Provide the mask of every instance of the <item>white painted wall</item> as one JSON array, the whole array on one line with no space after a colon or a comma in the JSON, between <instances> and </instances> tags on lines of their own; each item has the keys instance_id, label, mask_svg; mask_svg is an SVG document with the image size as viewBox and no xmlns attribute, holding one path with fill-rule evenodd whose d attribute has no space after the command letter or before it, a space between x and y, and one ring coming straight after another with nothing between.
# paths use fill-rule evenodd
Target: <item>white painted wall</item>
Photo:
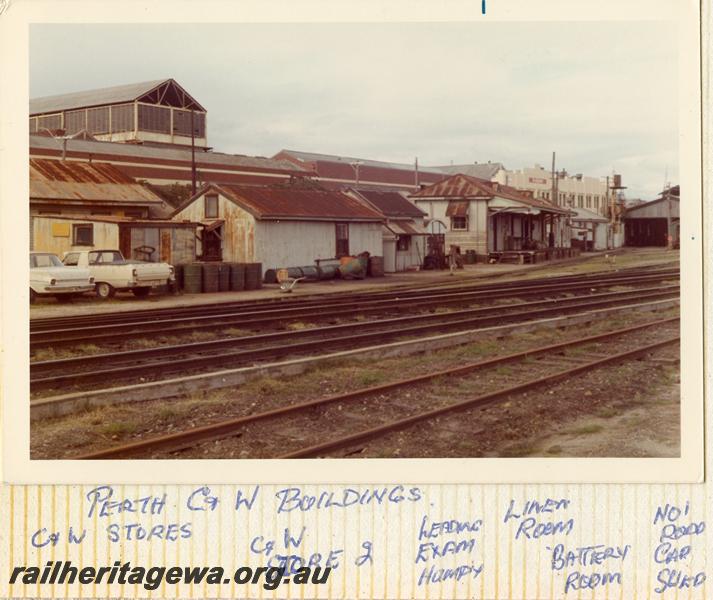
<instances>
[{"instance_id":1,"label":"white painted wall","mask_svg":"<svg viewBox=\"0 0 713 600\"><path fill-rule=\"evenodd\" d=\"M428 214L428 219L441 221L447 225L446 238L446 253L451 244L460 246L462 254L467 250L474 250L481 255L487 252L488 238L488 200L471 200L469 210L468 229L464 231L454 231L450 230L451 219L445 215L449 201L448 199L414 199L418 207Z\"/></svg>"}]
</instances>

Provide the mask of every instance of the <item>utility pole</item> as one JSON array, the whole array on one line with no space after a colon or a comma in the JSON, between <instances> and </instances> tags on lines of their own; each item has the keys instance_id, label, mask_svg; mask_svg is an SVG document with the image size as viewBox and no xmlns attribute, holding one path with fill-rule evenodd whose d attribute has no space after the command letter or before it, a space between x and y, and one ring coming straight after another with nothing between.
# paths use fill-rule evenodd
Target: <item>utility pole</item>
<instances>
[{"instance_id":1,"label":"utility pole","mask_svg":"<svg viewBox=\"0 0 713 600\"><path fill-rule=\"evenodd\" d=\"M614 234L619 232L620 224L619 216L617 213L617 205L621 191L626 189L626 186L622 186L622 181L621 174L613 173L613 185L606 187L612 191L610 209L611 213L610 220L610 225L612 229L612 246L615 246L614 240L615 242Z\"/></svg>"},{"instance_id":2,"label":"utility pole","mask_svg":"<svg viewBox=\"0 0 713 600\"><path fill-rule=\"evenodd\" d=\"M415 190L418 191L419 189L419 178L418 161L418 157L415 157L415 174L414 172L415 178Z\"/></svg>"},{"instance_id":3,"label":"utility pole","mask_svg":"<svg viewBox=\"0 0 713 600\"><path fill-rule=\"evenodd\" d=\"M553 150L552 157L552 167L551 176L552 180L551 185L551 200L554 205L560 205L558 194L558 174L556 171L556 154ZM560 224L558 218L559 242L559 246L564 248L564 229ZM552 220L551 227L554 227L554 220Z\"/></svg>"},{"instance_id":4,"label":"utility pole","mask_svg":"<svg viewBox=\"0 0 713 600\"><path fill-rule=\"evenodd\" d=\"M350 164L355 172L355 187L357 187L358 189L359 183L359 168L362 163L361 161L355 161L351 163Z\"/></svg>"},{"instance_id":5,"label":"utility pole","mask_svg":"<svg viewBox=\"0 0 713 600\"><path fill-rule=\"evenodd\" d=\"M610 179L608 175L606 178L606 201L605 205L609 213L609 225L607 228L607 249L613 249L613 232L612 217L613 211L612 207L610 203Z\"/></svg>"},{"instance_id":6,"label":"utility pole","mask_svg":"<svg viewBox=\"0 0 713 600\"><path fill-rule=\"evenodd\" d=\"M557 190L555 164L556 155L554 151L552 154L552 170L551 175L552 179L551 186L552 202L559 205L558 199L556 194Z\"/></svg>"},{"instance_id":7,"label":"utility pole","mask_svg":"<svg viewBox=\"0 0 713 600\"><path fill-rule=\"evenodd\" d=\"M671 200L670 185L667 181L665 189L665 193L667 209L667 249L672 251L673 247L673 240L671 228L672 220L672 211Z\"/></svg>"},{"instance_id":8,"label":"utility pole","mask_svg":"<svg viewBox=\"0 0 713 600\"><path fill-rule=\"evenodd\" d=\"M194 115L194 109L191 109L191 168L192 190L192 196L196 194L196 173L195 150L195 138Z\"/></svg>"}]
</instances>

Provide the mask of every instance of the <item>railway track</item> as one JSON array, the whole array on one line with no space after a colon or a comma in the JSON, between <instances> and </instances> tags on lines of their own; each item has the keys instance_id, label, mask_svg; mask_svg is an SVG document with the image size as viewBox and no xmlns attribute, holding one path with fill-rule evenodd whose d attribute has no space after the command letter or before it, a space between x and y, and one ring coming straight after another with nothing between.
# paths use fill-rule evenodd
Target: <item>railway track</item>
<instances>
[{"instance_id":1,"label":"railway track","mask_svg":"<svg viewBox=\"0 0 713 600\"><path fill-rule=\"evenodd\" d=\"M153 438L74 456L79 459L151 458L185 450L193 450L209 442L228 439L250 452L247 457L272 458L301 458L327 456L337 451L352 452L357 446L413 426L434 421L442 416L488 405L566 380L619 362L630 361L678 343L678 316L650 322L574 340L534 348L392 382L277 408ZM323 439L315 439L315 420L329 425L316 428L323 434ZM420 391L410 395L407 404L398 395L405 390ZM538 377L531 375L535 366L540 372ZM503 377L502 368L508 366L508 373Z\"/></svg>"},{"instance_id":2,"label":"railway track","mask_svg":"<svg viewBox=\"0 0 713 600\"><path fill-rule=\"evenodd\" d=\"M345 348L355 348L429 334L476 329L506 323L518 323L553 316L558 316L639 302L652 301L679 296L679 286L656 287L520 303L498 306L495 312L492 307L464 309L446 313L423 314L291 331L285 331L202 342L33 362L30 367L30 391L35 395L45 392L91 389L95 384L104 386L114 381L125 385L135 381L160 380L176 373L186 374L207 369L212 370L286 359L307 354L317 355Z\"/></svg>"},{"instance_id":3,"label":"railway track","mask_svg":"<svg viewBox=\"0 0 713 600\"><path fill-rule=\"evenodd\" d=\"M174 336L199 331L222 329L229 327L255 329L262 329L300 320L315 322L378 314L394 314L492 301L504 298L521 298L583 292L619 285L643 285L677 278L677 271L663 270L655 273L620 275L560 281L515 282L504 286L475 286L414 291L399 295L389 291L388 295L369 294L367 298L356 300L352 297L333 300L305 300L293 303L274 302L220 308L218 313L208 307L200 307L200 313L193 306L189 312L136 315L118 320L118 314L108 322L96 322L86 318L69 322L64 320L39 323L30 331L30 351L48 347L57 348L89 343L93 344L123 342L132 339L166 335Z\"/></svg>"}]
</instances>

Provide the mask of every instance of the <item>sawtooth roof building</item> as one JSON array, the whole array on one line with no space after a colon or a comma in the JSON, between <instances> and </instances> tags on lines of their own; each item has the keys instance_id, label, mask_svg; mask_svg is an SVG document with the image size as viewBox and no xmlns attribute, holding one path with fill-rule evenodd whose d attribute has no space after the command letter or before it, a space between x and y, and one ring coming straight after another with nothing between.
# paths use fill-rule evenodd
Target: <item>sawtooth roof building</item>
<instances>
[{"instance_id":1,"label":"sawtooth roof building","mask_svg":"<svg viewBox=\"0 0 713 600\"><path fill-rule=\"evenodd\" d=\"M206 120L207 110L171 78L31 99L29 125L30 133L62 131L64 135L74 135L84 132L98 140L132 143L148 143L190 146L193 140L197 147L207 147Z\"/></svg>"}]
</instances>

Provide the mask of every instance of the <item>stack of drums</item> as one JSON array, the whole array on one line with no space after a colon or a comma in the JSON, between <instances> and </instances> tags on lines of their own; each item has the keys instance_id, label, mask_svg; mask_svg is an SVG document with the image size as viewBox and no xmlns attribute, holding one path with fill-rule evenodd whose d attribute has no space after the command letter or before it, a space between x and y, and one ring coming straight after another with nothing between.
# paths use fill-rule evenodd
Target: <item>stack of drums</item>
<instances>
[{"instance_id":1,"label":"stack of drums","mask_svg":"<svg viewBox=\"0 0 713 600\"><path fill-rule=\"evenodd\" d=\"M225 263L218 264L219 274L219 291L223 292L226 291L230 291L230 281L231 269L229 264Z\"/></svg>"},{"instance_id":2,"label":"stack of drums","mask_svg":"<svg viewBox=\"0 0 713 600\"><path fill-rule=\"evenodd\" d=\"M183 288L186 293L202 293L202 263L190 263L183 266Z\"/></svg>"},{"instance_id":3,"label":"stack of drums","mask_svg":"<svg viewBox=\"0 0 713 600\"><path fill-rule=\"evenodd\" d=\"M384 261L382 256L370 256L368 260L368 274L373 277L384 277Z\"/></svg>"},{"instance_id":4,"label":"stack of drums","mask_svg":"<svg viewBox=\"0 0 713 600\"><path fill-rule=\"evenodd\" d=\"M220 265L215 263L203 263L203 276L202 280L203 284L203 292L206 293L218 292L220 288L219 287Z\"/></svg>"},{"instance_id":5,"label":"stack of drums","mask_svg":"<svg viewBox=\"0 0 713 600\"><path fill-rule=\"evenodd\" d=\"M247 263L245 266L245 289L248 290L259 289L262 285L262 263Z\"/></svg>"},{"instance_id":6,"label":"stack of drums","mask_svg":"<svg viewBox=\"0 0 713 600\"><path fill-rule=\"evenodd\" d=\"M230 263L230 289L233 291L241 291L245 289L245 265L238 263Z\"/></svg>"}]
</instances>

